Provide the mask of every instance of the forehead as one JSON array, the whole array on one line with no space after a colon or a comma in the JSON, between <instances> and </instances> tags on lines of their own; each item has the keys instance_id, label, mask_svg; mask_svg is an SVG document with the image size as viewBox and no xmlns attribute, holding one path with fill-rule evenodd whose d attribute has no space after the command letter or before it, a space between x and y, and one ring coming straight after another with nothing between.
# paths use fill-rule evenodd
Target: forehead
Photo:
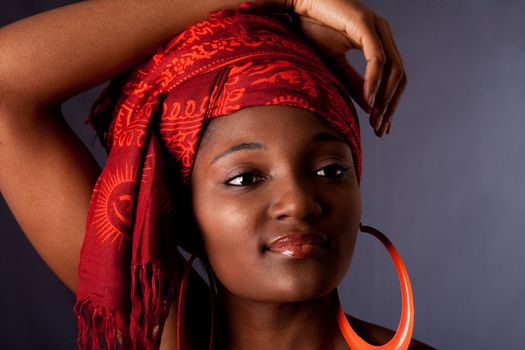
<instances>
[{"instance_id":1,"label":"forehead","mask_svg":"<svg viewBox=\"0 0 525 350\"><path fill-rule=\"evenodd\" d=\"M258 141L268 143L284 141L304 140L312 138L320 133L330 133L346 142L346 141L329 123L316 113L300 108L290 106L276 105L262 106L245 108L233 114L212 119L207 127L203 136L199 150L222 146L226 144L241 140L254 141Z\"/></svg>"}]
</instances>

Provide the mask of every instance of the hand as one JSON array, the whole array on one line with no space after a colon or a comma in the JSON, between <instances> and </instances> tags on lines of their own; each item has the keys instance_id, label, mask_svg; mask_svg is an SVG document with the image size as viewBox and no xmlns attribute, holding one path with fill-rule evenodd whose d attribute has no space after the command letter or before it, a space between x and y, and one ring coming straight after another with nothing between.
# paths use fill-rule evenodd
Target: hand
<instances>
[{"instance_id":1,"label":"hand","mask_svg":"<svg viewBox=\"0 0 525 350\"><path fill-rule=\"evenodd\" d=\"M324 57L332 67L341 73L341 79L351 93L352 97L370 116L370 123L378 137L382 137L386 133L390 133L392 126L392 117L407 83L406 75L403 63L395 43L389 23L384 19L365 7L357 0L289 0L289 5L298 16L303 33L312 44L319 49ZM346 52L351 49L358 49L362 51L367 62L364 77L349 64L346 59Z\"/></svg>"}]
</instances>

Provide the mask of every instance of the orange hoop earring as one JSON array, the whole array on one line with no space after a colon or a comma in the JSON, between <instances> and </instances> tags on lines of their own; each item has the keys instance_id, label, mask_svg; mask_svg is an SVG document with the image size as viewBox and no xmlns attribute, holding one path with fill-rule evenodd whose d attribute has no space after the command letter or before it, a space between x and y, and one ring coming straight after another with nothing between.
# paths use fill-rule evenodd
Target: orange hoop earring
<instances>
[{"instance_id":1,"label":"orange hoop earring","mask_svg":"<svg viewBox=\"0 0 525 350\"><path fill-rule=\"evenodd\" d=\"M412 338L414 319L414 305L413 294L407 270L397 250L389 239L383 233L376 229L368 226L364 226L360 223L359 227L362 232L366 232L374 236L380 240L389 252L395 265L400 283L402 302L402 308L400 321L395 334L389 342L380 346L375 346L368 343L357 335L349 323L338 297L335 306L339 327L347 343L351 349L358 350L404 350L408 349Z\"/></svg>"}]
</instances>

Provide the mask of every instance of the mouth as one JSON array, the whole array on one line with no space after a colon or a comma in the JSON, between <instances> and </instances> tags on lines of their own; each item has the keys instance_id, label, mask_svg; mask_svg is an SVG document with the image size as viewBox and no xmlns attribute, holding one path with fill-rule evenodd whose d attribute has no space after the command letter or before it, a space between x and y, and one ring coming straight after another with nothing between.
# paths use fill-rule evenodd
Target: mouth
<instances>
[{"instance_id":1,"label":"mouth","mask_svg":"<svg viewBox=\"0 0 525 350\"><path fill-rule=\"evenodd\" d=\"M297 259L303 259L317 257L323 255L327 252L329 243L327 237L321 234L313 233L303 233L299 234L294 233L290 234L287 234L280 236L273 240L263 249L268 252L278 254L285 257Z\"/></svg>"}]
</instances>

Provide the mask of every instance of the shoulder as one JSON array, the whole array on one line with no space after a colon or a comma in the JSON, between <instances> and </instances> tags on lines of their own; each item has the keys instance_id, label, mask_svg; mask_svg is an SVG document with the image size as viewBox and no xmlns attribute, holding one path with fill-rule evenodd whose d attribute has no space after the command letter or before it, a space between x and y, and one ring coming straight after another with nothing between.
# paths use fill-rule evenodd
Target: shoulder
<instances>
[{"instance_id":1,"label":"shoulder","mask_svg":"<svg viewBox=\"0 0 525 350\"><path fill-rule=\"evenodd\" d=\"M384 327L361 320L351 316L347 314L347 317L355 332L365 340L370 343L374 345L381 345L387 343L393 336L395 332L391 330ZM412 339L409 350L434 350L436 349L426 344L414 339Z\"/></svg>"}]
</instances>

